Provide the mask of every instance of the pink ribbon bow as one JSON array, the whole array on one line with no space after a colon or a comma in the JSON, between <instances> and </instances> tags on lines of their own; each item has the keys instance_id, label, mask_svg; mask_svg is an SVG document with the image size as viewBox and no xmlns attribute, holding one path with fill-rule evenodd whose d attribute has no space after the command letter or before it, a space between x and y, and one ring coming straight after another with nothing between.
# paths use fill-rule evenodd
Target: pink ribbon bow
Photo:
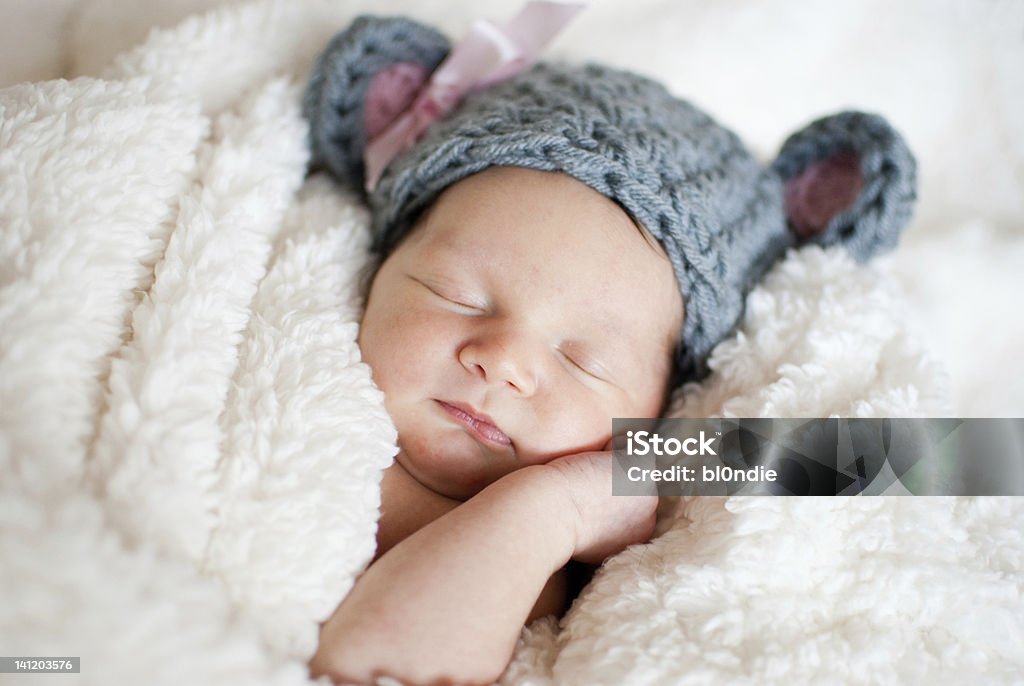
<instances>
[{"instance_id":1,"label":"pink ribbon bow","mask_svg":"<svg viewBox=\"0 0 1024 686\"><path fill-rule=\"evenodd\" d=\"M364 152L366 190L372 191L384 170L393 158L413 146L433 123L450 113L468 93L479 91L522 72L536 61L539 54L583 7L582 3L531 1L517 15L502 26L486 20L475 21L466 37L454 48L421 89L411 106L369 142Z\"/></svg>"}]
</instances>

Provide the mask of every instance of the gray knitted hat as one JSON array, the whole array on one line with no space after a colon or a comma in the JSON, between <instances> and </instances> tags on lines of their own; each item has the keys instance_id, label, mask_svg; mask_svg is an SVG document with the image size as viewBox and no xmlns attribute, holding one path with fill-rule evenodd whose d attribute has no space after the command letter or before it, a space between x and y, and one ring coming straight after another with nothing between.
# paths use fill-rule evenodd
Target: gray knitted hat
<instances>
[{"instance_id":1,"label":"gray knitted hat","mask_svg":"<svg viewBox=\"0 0 1024 686\"><path fill-rule=\"evenodd\" d=\"M385 255L396 246L421 212L448 186L489 166L512 166L567 173L618 203L662 243L674 268L686 310L677 362L685 380L702 377L712 348L732 331L741 315L746 294L769 267L791 247L806 243L841 244L860 262L893 247L910 217L915 198L916 164L903 140L881 116L848 111L820 119L791 135L770 167L759 165L736 136L690 104L669 94L661 85L638 75L595 65L581 67L541 64L524 73L467 98L450 116L434 124L413 148L393 159L368 197L376 248ZM325 166L341 181L363 194L363 154L371 112L365 106L373 77L398 63L416 63L430 73L448 53L449 42L438 32L406 19L360 18L333 39L315 65L305 97L314 165Z\"/></svg>"}]
</instances>

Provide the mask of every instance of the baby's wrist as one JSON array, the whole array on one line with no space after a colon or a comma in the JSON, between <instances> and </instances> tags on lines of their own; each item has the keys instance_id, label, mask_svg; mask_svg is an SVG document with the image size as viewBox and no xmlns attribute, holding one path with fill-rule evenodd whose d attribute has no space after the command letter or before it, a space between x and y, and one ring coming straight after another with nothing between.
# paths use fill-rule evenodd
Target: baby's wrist
<instances>
[{"instance_id":1,"label":"baby's wrist","mask_svg":"<svg viewBox=\"0 0 1024 686\"><path fill-rule=\"evenodd\" d=\"M494 495L513 499L523 516L535 523L536 530L556 558L554 569L558 569L565 565L575 552L579 513L565 487L564 478L546 465L532 465L508 474L479 495L495 490Z\"/></svg>"}]
</instances>

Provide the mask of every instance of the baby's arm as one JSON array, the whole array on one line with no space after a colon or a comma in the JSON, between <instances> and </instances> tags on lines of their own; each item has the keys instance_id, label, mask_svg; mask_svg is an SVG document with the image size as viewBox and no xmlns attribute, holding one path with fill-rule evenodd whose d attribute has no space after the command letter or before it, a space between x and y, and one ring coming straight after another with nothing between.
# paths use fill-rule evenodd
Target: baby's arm
<instances>
[{"instance_id":1,"label":"baby's arm","mask_svg":"<svg viewBox=\"0 0 1024 686\"><path fill-rule=\"evenodd\" d=\"M493 682L506 666L522 627L549 578L575 554L592 559L649 535L653 522L653 505L644 498L614 498L619 511L598 513L597 508L611 501L611 468L608 453L590 453L515 471L396 545L369 568L322 629L319 651L311 663L314 674L326 673L341 680L366 681L384 674L418 684L437 681Z\"/></svg>"},{"instance_id":2,"label":"baby's arm","mask_svg":"<svg viewBox=\"0 0 1024 686\"><path fill-rule=\"evenodd\" d=\"M504 478L396 545L367 570L322 630L320 648L312 664L313 670L356 681L367 681L381 673L420 684L448 678L456 681L491 682L499 676L531 609L550 576L567 562L573 551L572 515L563 509L566 500L556 493L557 481L542 478L532 469L523 469Z\"/></svg>"}]
</instances>

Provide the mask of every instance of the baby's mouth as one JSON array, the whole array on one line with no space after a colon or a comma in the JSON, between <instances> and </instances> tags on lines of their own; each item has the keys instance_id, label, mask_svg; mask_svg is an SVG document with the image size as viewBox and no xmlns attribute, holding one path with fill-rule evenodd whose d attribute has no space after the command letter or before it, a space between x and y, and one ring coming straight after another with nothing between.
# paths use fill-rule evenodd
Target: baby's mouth
<instances>
[{"instance_id":1,"label":"baby's mouth","mask_svg":"<svg viewBox=\"0 0 1024 686\"><path fill-rule=\"evenodd\" d=\"M474 410L471 406L460 403L450 402L435 399L436 403L457 423L466 428L470 433L484 441L503 446L512 446L512 441L488 416Z\"/></svg>"}]
</instances>

